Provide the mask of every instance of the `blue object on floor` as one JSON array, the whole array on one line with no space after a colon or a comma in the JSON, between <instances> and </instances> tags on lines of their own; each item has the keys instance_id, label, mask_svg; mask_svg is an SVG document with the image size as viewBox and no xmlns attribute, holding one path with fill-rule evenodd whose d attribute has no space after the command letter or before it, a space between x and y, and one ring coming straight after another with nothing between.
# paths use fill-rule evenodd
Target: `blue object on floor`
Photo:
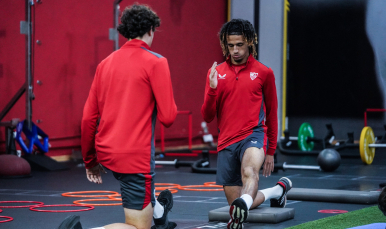
<instances>
[{"instance_id":1,"label":"blue object on floor","mask_svg":"<svg viewBox=\"0 0 386 229\"><path fill-rule=\"evenodd\" d=\"M374 223L372 224L364 225L356 227L348 228L351 229L385 229L386 227L386 223Z\"/></svg>"},{"instance_id":2,"label":"blue object on floor","mask_svg":"<svg viewBox=\"0 0 386 229\"><path fill-rule=\"evenodd\" d=\"M48 152L48 135L44 133L41 129L32 122L31 121L32 127L30 131L29 129L26 120L19 122L16 128L16 140L19 144L25 153L31 154L33 151L33 147L34 145L40 150L45 153ZM29 141L29 143L28 148L25 144L21 136L22 131L24 133L26 137ZM40 142L39 135L43 140L43 144Z\"/></svg>"}]
</instances>

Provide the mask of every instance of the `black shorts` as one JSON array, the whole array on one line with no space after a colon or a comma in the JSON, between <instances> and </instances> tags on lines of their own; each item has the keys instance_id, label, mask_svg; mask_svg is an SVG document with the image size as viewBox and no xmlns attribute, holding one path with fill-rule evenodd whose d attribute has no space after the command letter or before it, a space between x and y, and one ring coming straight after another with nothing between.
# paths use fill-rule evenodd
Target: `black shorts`
<instances>
[{"instance_id":1,"label":"black shorts","mask_svg":"<svg viewBox=\"0 0 386 229\"><path fill-rule=\"evenodd\" d=\"M121 189L122 203L123 207L129 209L141 210L148 206L149 203L152 203L153 208L155 204L155 193L154 179L155 173L141 174L125 174L113 172L114 177L120 182Z\"/></svg>"},{"instance_id":2,"label":"black shorts","mask_svg":"<svg viewBox=\"0 0 386 229\"><path fill-rule=\"evenodd\" d=\"M242 186L241 168L241 164L244 153L248 148L252 147L263 148L265 153L268 148L268 140L265 133L263 128L261 127L259 128L255 128L253 132L243 140L233 144L218 152L217 165L217 169L216 184L226 186Z\"/></svg>"}]
</instances>

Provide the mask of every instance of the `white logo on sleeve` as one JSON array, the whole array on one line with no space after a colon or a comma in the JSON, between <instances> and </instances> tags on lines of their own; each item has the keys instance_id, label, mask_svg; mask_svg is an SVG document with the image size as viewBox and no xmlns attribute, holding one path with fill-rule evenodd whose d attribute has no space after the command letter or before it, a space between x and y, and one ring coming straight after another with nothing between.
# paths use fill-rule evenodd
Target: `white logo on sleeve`
<instances>
[{"instance_id":1,"label":"white logo on sleeve","mask_svg":"<svg viewBox=\"0 0 386 229\"><path fill-rule=\"evenodd\" d=\"M251 141L252 144L257 144L257 141Z\"/></svg>"},{"instance_id":2,"label":"white logo on sleeve","mask_svg":"<svg viewBox=\"0 0 386 229\"><path fill-rule=\"evenodd\" d=\"M253 79L257 78L258 74L259 73L251 72L250 71L250 76L251 80L255 80Z\"/></svg>"},{"instance_id":3,"label":"white logo on sleeve","mask_svg":"<svg viewBox=\"0 0 386 229\"><path fill-rule=\"evenodd\" d=\"M223 75L219 74L219 79L225 79L226 74Z\"/></svg>"}]
</instances>

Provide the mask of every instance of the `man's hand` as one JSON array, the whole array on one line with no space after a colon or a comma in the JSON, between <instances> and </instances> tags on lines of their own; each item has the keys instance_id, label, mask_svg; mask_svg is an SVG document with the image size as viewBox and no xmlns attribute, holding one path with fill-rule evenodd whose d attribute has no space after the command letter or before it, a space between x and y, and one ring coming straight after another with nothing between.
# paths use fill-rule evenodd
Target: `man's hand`
<instances>
[{"instance_id":1,"label":"man's hand","mask_svg":"<svg viewBox=\"0 0 386 229\"><path fill-rule=\"evenodd\" d=\"M274 156L272 155L266 155L265 160L263 167L263 176L265 176L266 177L271 175L271 172L275 171L274 170Z\"/></svg>"},{"instance_id":2,"label":"man's hand","mask_svg":"<svg viewBox=\"0 0 386 229\"><path fill-rule=\"evenodd\" d=\"M217 76L218 78L218 73L216 69L217 65L217 62L214 62L213 66L212 64L210 75L209 74L210 86L211 88L216 89L217 87L218 81Z\"/></svg>"},{"instance_id":3,"label":"man's hand","mask_svg":"<svg viewBox=\"0 0 386 229\"><path fill-rule=\"evenodd\" d=\"M106 173L107 173L102 166L103 165L98 164L98 165L90 169L86 169L86 173L87 179L91 182L93 182L97 184L101 184L102 182L101 172Z\"/></svg>"}]
</instances>

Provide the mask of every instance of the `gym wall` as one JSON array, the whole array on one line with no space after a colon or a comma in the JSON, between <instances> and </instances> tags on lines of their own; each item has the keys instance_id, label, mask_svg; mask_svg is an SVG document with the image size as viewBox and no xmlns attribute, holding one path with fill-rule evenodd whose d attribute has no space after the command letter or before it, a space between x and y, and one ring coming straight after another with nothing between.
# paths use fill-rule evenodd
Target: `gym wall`
<instances>
[{"instance_id":1,"label":"gym wall","mask_svg":"<svg viewBox=\"0 0 386 229\"><path fill-rule=\"evenodd\" d=\"M326 130L323 126L327 123L333 123L336 131L341 130L340 137L345 138L347 132L354 132L354 138L359 139L360 132L363 127L364 112L366 108L385 108L386 56L386 2L374 0L314 0L310 1L296 0L290 0L290 7L288 27L289 55L287 78L287 114L289 122L289 128L293 134L297 134L297 130L302 122L309 121L317 129L322 129L321 134L325 134ZM369 125L378 130L380 135L383 130L384 117L383 113L370 113L369 118Z\"/></svg>"},{"instance_id":2,"label":"gym wall","mask_svg":"<svg viewBox=\"0 0 386 229\"><path fill-rule=\"evenodd\" d=\"M113 51L113 41L109 40L109 28L113 28L113 0L96 2L91 0L81 1L70 0L66 1L43 1L35 5L34 15L34 93L36 98L33 102L33 122L49 135L51 147L49 156L69 155L73 150L80 150L80 124L84 105L98 64ZM161 17L161 25L155 35L152 50L166 57L169 63L176 103L179 110L189 110L193 112L193 136L199 140L202 119L200 111L204 96L204 90L207 71L215 61L222 62L223 58L217 35L227 16L227 1L149 0L145 1L123 0L120 5L122 10L135 2L148 4ZM26 36L20 33L20 21L25 21L25 0L0 1L0 83L0 111L4 108L25 81L26 54ZM169 140L188 137L188 126L187 117L178 116L174 125L164 132ZM23 96L2 121L8 121L14 118L25 119L25 97ZM4 128L0 129L0 152L4 152ZM210 132L216 135L216 122L209 125ZM124 37L120 36L120 46L126 42ZM156 139L159 139L159 124L158 122ZM181 144L187 144L187 138Z\"/></svg>"}]
</instances>

